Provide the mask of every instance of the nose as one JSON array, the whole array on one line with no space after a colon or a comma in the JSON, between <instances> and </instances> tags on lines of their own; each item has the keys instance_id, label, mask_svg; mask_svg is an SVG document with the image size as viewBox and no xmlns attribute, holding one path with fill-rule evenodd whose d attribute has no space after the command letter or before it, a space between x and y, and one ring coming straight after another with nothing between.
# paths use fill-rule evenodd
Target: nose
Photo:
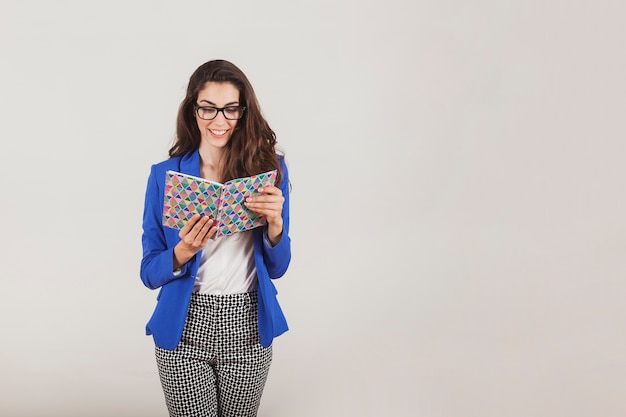
<instances>
[{"instance_id":1,"label":"nose","mask_svg":"<svg viewBox=\"0 0 626 417\"><path fill-rule=\"evenodd\" d=\"M229 119L226 119L224 112L224 109L218 109L217 112L216 116L213 119L213 121L225 122Z\"/></svg>"}]
</instances>

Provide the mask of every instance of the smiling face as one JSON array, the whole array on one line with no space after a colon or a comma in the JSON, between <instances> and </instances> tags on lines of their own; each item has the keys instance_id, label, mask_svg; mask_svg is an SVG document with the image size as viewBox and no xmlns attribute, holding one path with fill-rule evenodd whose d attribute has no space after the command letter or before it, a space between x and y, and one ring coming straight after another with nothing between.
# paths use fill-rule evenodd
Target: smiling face
<instances>
[{"instance_id":1,"label":"smiling face","mask_svg":"<svg viewBox=\"0 0 626 417\"><path fill-rule=\"evenodd\" d=\"M201 139L200 148L208 148L213 151L222 149L229 141L237 124L238 120L232 120L226 119L223 112L218 112L216 117L211 120L204 120L195 112L196 121L201 134ZM230 106L239 106L239 91L233 84L226 82L207 82L202 90L199 91L196 103L197 107L209 107L222 108Z\"/></svg>"}]
</instances>

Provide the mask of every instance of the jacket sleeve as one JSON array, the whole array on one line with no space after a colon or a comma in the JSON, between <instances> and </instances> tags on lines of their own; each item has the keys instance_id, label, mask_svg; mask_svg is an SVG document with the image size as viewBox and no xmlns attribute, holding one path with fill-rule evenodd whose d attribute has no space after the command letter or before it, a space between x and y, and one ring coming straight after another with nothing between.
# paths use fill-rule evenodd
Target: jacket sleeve
<instances>
[{"instance_id":1,"label":"jacket sleeve","mask_svg":"<svg viewBox=\"0 0 626 417\"><path fill-rule=\"evenodd\" d=\"M264 262L267 268L270 278L274 279L282 277L287 270L291 259L291 245L289 233L290 217L289 209L290 205L289 186L289 181L288 170L283 157L279 155L278 159L282 176L282 180L279 186L283 194L284 200L282 211L283 225L283 232L280 240L273 248L265 237L263 240L263 254Z\"/></svg>"},{"instance_id":2,"label":"jacket sleeve","mask_svg":"<svg viewBox=\"0 0 626 417\"><path fill-rule=\"evenodd\" d=\"M188 263L179 271L173 271L173 252L174 244L169 245L165 235L164 227L161 223L163 206L163 191L164 175L159 175L159 170L153 164L148 180L145 199L143 218L143 232L142 236L143 256L140 269L140 277L145 286L151 289L156 289L174 280L187 277L189 273Z\"/></svg>"}]
</instances>

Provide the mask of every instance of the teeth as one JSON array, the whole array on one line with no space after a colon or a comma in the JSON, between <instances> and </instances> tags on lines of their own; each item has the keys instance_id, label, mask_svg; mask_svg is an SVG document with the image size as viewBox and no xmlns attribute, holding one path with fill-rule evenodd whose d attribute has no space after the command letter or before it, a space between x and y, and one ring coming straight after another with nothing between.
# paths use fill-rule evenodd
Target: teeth
<instances>
[{"instance_id":1,"label":"teeth","mask_svg":"<svg viewBox=\"0 0 626 417\"><path fill-rule=\"evenodd\" d=\"M223 135L228 131L226 130L214 130L210 129L211 132L216 135Z\"/></svg>"}]
</instances>

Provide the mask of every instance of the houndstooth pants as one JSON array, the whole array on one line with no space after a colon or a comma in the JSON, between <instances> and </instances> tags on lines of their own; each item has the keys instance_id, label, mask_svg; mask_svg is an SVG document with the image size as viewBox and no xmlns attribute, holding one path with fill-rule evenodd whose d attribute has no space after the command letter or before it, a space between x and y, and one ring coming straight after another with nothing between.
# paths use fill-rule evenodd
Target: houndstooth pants
<instances>
[{"instance_id":1,"label":"houndstooth pants","mask_svg":"<svg viewBox=\"0 0 626 417\"><path fill-rule=\"evenodd\" d=\"M192 294L184 330L180 343L173 351L155 347L157 363L162 386L170 417L256 417L272 358L272 349L260 346L257 321L257 291L249 293L225 295Z\"/></svg>"}]
</instances>

